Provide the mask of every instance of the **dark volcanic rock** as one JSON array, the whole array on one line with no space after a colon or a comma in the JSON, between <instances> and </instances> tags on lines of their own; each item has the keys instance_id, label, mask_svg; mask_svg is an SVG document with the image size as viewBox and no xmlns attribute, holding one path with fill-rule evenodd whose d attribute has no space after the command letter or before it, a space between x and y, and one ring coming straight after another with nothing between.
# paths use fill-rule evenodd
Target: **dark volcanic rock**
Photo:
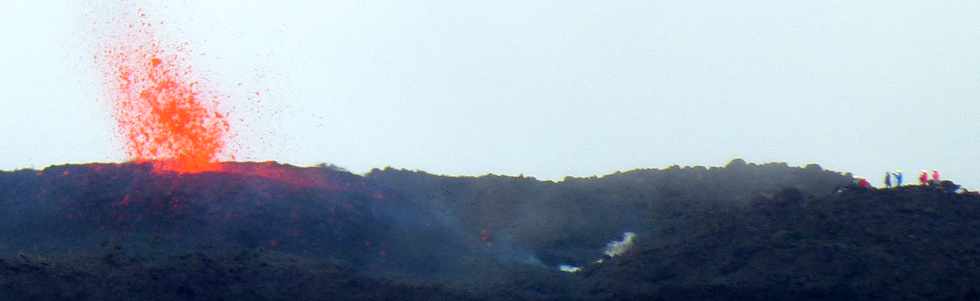
<instances>
[{"instance_id":1,"label":"dark volcanic rock","mask_svg":"<svg viewBox=\"0 0 980 301\"><path fill-rule=\"evenodd\" d=\"M851 176L827 171L815 165L795 169L784 164L755 165L738 160L723 168L694 167L628 171L602 177L568 178L558 182L508 176L448 177L395 169L375 170L363 176L326 166L302 168L272 163L224 163L222 171L180 175L154 172L149 164L97 164L54 166L41 171L0 172L0 295L19 300L174 300L413 299L560 300L715 299L719 300L960 299L977 295L980 195L950 193L938 187L911 187L874 191L847 188ZM636 233L636 245L623 255L597 263L607 242L618 239L627 231ZM559 264L582 266L584 271L572 274L556 271Z\"/></svg>"},{"instance_id":2,"label":"dark volcanic rock","mask_svg":"<svg viewBox=\"0 0 980 301\"><path fill-rule=\"evenodd\" d=\"M980 198L947 193L930 187L905 187L897 189L874 191L853 191L802 200L785 194L755 200L754 206L720 216L701 216L677 222L675 226L686 230L653 232L656 238L642 241L633 253L597 268L587 276L597 285L620 294L682 297L702 299L782 299L806 300L873 299L931 299L958 300L977 290L980 279L977 251L980 241L975 235L980 232Z\"/></svg>"},{"instance_id":3,"label":"dark volcanic rock","mask_svg":"<svg viewBox=\"0 0 980 301\"><path fill-rule=\"evenodd\" d=\"M111 263L103 258L78 257L55 259L36 259L20 262L0 261L0 291L5 300L393 300L420 300L471 299L475 298L431 284L393 283L389 281L360 277L348 269L336 266L309 262L297 257L265 252L243 252L235 255L212 255L196 253L149 261L132 258L125 259L123 264Z\"/></svg>"}]
</instances>

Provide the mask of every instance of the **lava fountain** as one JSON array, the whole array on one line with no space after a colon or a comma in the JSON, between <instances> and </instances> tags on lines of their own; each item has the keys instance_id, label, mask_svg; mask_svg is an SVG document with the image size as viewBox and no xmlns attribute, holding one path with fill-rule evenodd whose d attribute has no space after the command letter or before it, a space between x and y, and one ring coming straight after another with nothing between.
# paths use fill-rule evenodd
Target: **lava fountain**
<instances>
[{"instance_id":1,"label":"lava fountain","mask_svg":"<svg viewBox=\"0 0 980 301\"><path fill-rule=\"evenodd\" d=\"M206 90L195 76L188 60L189 48L186 43L173 45L161 43L145 13L140 10L138 19L126 27L120 35L109 39L101 48L98 62L102 68L113 107L113 115L117 124L117 134L123 139L127 156L134 161L152 161L155 170L182 173L191 173L220 170L219 159L224 156L234 159L230 145L230 128L227 115L219 110L220 98L215 92Z\"/></svg>"}]
</instances>

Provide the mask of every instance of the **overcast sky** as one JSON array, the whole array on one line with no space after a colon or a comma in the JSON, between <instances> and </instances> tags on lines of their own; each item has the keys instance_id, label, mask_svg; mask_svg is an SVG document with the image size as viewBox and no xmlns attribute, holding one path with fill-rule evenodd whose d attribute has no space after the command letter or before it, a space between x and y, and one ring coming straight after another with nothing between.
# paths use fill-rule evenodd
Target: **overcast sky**
<instances>
[{"instance_id":1,"label":"overcast sky","mask_svg":"<svg viewBox=\"0 0 980 301\"><path fill-rule=\"evenodd\" d=\"M168 4L139 1L110 1L96 4L6 0L0 9L0 106L0 169L43 167L51 164L125 160L99 74L91 58L105 20L143 8L153 21L161 21L162 39L189 42L199 55L192 58L196 70L226 96L242 148L239 159L281 161L300 165L327 162L359 172L386 165L452 175L523 174L547 179L604 174L619 170L680 165L722 165L737 156L753 162L783 161L797 166L811 163L880 180L887 169L938 169L959 182L980 188L977 172L980 132L980 0L913 1L909 0L823 1L750 0L734 1L425 0L325 1L172 1ZM258 101L246 96L260 91Z\"/></svg>"}]
</instances>

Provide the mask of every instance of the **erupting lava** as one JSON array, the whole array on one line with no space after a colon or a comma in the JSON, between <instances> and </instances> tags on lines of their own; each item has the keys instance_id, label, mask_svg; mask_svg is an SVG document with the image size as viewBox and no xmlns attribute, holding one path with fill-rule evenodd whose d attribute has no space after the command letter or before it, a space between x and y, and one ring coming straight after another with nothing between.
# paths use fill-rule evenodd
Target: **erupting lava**
<instances>
[{"instance_id":1,"label":"erupting lava","mask_svg":"<svg viewBox=\"0 0 980 301\"><path fill-rule=\"evenodd\" d=\"M228 117L218 110L219 97L204 89L191 71L187 56L188 52L186 44L172 47L160 42L145 14L140 12L140 18L133 24L129 24L121 35L107 41L101 50L100 60L113 104L118 133L125 142L125 149L128 156L134 161L154 161L155 170L188 173L220 170L221 166L218 162L220 156L234 157L229 146L230 132Z\"/></svg>"}]
</instances>

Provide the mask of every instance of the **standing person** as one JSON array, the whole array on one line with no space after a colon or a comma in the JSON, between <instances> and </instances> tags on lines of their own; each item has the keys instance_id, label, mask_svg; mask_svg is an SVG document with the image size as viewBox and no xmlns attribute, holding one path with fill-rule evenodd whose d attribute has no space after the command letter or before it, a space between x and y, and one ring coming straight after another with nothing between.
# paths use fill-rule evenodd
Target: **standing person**
<instances>
[{"instance_id":1,"label":"standing person","mask_svg":"<svg viewBox=\"0 0 980 301\"><path fill-rule=\"evenodd\" d=\"M919 179L920 185L921 185L925 186L929 184L929 176L927 171L923 170L920 171Z\"/></svg>"},{"instance_id":2,"label":"standing person","mask_svg":"<svg viewBox=\"0 0 980 301\"><path fill-rule=\"evenodd\" d=\"M891 179L892 177L892 173L890 172L886 172L886 177L885 175L884 183L887 188L891 188L892 187L892 183Z\"/></svg>"},{"instance_id":3,"label":"standing person","mask_svg":"<svg viewBox=\"0 0 980 301\"><path fill-rule=\"evenodd\" d=\"M896 187L901 187L903 183L903 174L901 170L899 170L894 173L893 174L896 180Z\"/></svg>"},{"instance_id":4,"label":"standing person","mask_svg":"<svg viewBox=\"0 0 980 301\"><path fill-rule=\"evenodd\" d=\"M935 184L939 184L941 181L940 177L940 173L936 170L932 170L932 180Z\"/></svg>"}]
</instances>

